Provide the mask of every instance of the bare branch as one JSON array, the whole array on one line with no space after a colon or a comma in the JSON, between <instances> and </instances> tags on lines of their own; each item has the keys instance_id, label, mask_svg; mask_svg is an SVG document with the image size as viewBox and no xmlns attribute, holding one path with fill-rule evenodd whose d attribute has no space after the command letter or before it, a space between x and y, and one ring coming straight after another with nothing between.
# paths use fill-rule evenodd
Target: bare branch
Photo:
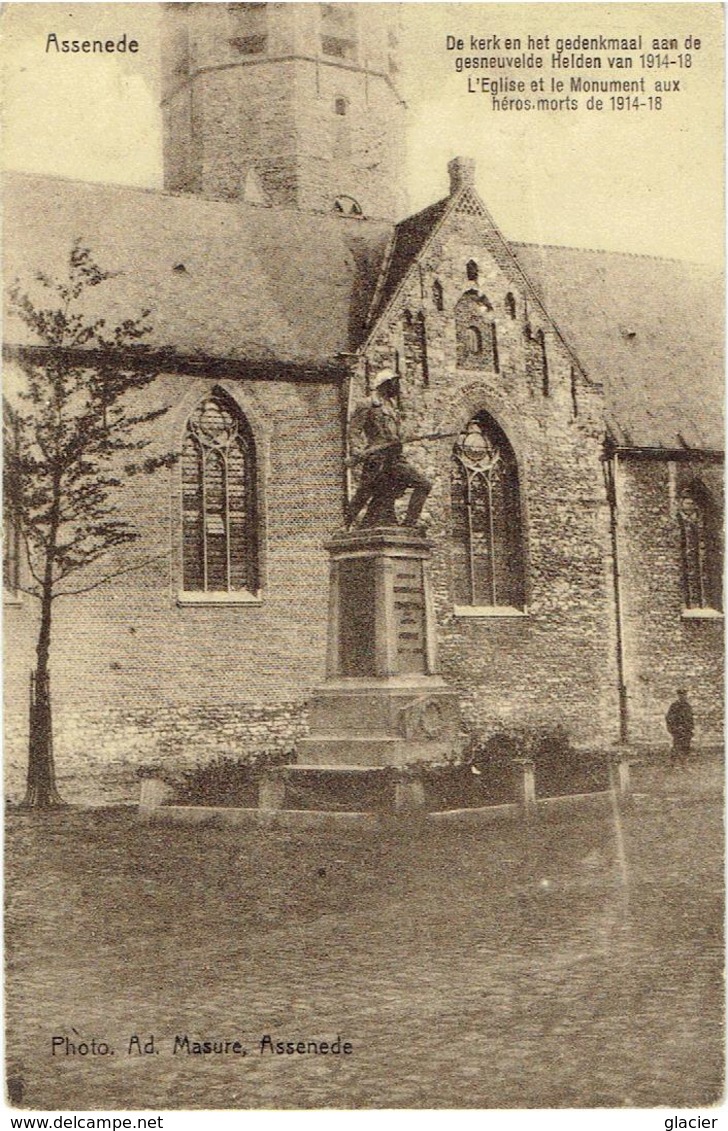
<instances>
[{"instance_id":1,"label":"bare branch","mask_svg":"<svg viewBox=\"0 0 728 1131\"><path fill-rule=\"evenodd\" d=\"M106 575L95 582L85 587L71 590L57 591L53 598L82 594L92 591L111 580L122 575L140 570L147 566L159 561L166 560L167 554L161 554L138 563L124 568Z\"/></svg>"},{"instance_id":2,"label":"bare branch","mask_svg":"<svg viewBox=\"0 0 728 1131\"><path fill-rule=\"evenodd\" d=\"M22 523L20 526L20 535L23 541L28 569L33 579L42 590L43 584L43 580L35 571L33 563L33 555L26 528Z\"/></svg>"},{"instance_id":3,"label":"bare branch","mask_svg":"<svg viewBox=\"0 0 728 1131\"><path fill-rule=\"evenodd\" d=\"M137 361L146 353L143 339L150 331L147 311L107 328L104 318L89 313L88 289L99 287L112 276L97 265L89 249L76 239L71 249L65 278L56 279L41 271L36 276L47 305L38 305L17 281L9 295L15 315L30 329L38 344L24 349L18 357L25 380L5 413L5 504L9 518L21 535L33 584L21 590L41 600L36 653L36 686L46 689L34 705L39 725L30 727L28 781L29 804L48 805L60 803L54 783L49 682L49 663L55 599L90 592L119 577L164 559L162 554L92 578L104 568L97 564L114 550L140 538L135 525L120 513L115 493L129 476L123 465L125 453L139 453L151 443L142 430L166 411L154 408L143 412L134 400L157 376L151 367ZM167 461L158 455L140 460L133 470L152 472ZM66 587L66 579L81 574L77 587Z\"/></svg>"},{"instance_id":4,"label":"bare branch","mask_svg":"<svg viewBox=\"0 0 728 1131\"><path fill-rule=\"evenodd\" d=\"M42 595L42 591L41 588L32 588L19 584L15 586L15 590L22 593L33 597L40 600Z\"/></svg>"}]
</instances>

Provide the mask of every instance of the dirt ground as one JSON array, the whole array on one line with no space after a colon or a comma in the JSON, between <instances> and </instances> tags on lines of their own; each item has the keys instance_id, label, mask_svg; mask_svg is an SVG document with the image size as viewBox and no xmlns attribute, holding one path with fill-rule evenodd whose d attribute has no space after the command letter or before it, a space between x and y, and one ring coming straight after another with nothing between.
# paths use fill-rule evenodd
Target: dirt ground
<instances>
[{"instance_id":1,"label":"dirt ground","mask_svg":"<svg viewBox=\"0 0 728 1131\"><path fill-rule=\"evenodd\" d=\"M722 765L702 760L681 771L645 765L635 773L635 805L617 820L610 810L563 814L528 828L512 823L469 829L389 823L377 831L299 833L140 824L130 809L69 810L43 816L9 810L6 826L6 1042L9 1089L17 1105L34 1109L282 1108L696 1106L717 1102L723 1089L723 892ZM350 1054L278 1054L259 1049L265 1034L275 1041L350 1042ZM173 1046L187 1034L190 1042L237 1040L242 1052L196 1054ZM108 1054L66 1053L105 1041Z\"/></svg>"}]
</instances>

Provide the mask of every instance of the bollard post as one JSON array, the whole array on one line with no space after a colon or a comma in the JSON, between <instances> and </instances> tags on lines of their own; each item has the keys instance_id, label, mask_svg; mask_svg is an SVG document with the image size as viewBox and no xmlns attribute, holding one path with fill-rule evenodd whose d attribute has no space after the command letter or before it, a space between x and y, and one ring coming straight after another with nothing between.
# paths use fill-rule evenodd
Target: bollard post
<instances>
[{"instance_id":1,"label":"bollard post","mask_svg":"<svg viewBox=\"0 0 728 1131\"><path fill-rule=\"evenodd\" d=\"M532 758L515 758L513 762L515 773L516 794L517 802L522 810L524 817L529 818L535 814L536 808L535 764Z\"/></svg>"},{"instance_id":2,"label":"bollard post","mask_svg":"<svg viewBox=\"0 0 728 1131\"><path fill-rule=\"evenodd\" d=\"M258 809L271 811L283 809L285 802L285 776L279 771L270 771L260 776L258 783Z\"/></svg>"},{"instance_id":3,"label":"bollard post","mask_svg":"<svg viewBox=\"0 0 728 1131\"><path fill-rule=\"evenodd\" d=\"M625 752L621 751L612 757L610 764L610 776L612 788L621 802L625 804L630 801L632 795L630 773L630 762Z\"/></svg>"},{"instance_id":4,"label":"bollard post","mask_svg":"<svg viewBox=\"0 0 728 1131\"><path fill-rule=\"evenodd\" d=\"M140 787L139 813L145 816L162 807L173 793L172 787L159 778L142 778Z\"/></svg>"}]
</instances>

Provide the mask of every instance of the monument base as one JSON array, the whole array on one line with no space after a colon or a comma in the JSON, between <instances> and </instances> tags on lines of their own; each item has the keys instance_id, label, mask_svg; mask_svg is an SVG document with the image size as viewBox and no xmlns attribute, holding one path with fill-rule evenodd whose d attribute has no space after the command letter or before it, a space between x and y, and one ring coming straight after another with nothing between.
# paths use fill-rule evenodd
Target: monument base
<instances>
[{"instance_id":1,"label":"monument base","mask_svg":"<svg viewBox=\"0 0 728 1131\"><path fill-rule=\"evenodd\" d=\"M456 696L438 675L331 679L314 691L309 710L310 736L297 742L298 761L311 766L338 766L401 767L415 762L444 761L461 751L463 740L460 731L460 712Z\"/></svg>"},{"instance_id":2,"label":"monument base","mask_svg":"<svg viewBox=\"0 0 728 1131\"><path fill-rule=\"evenodd\" d=\"M366 809L389 810L421 809L426 797L422 783L411 780L407 768L416 764L446 762L459 754L463 747L458 699L438 673L436 632L429 577L431 546L420 529L386 526L339 532L326 547L330 558L329 626L326 681L314 690L309 705L309 735L296 743L296 763L263 773L259 789L259 811L289 811L302 806L308 810L312 800L324 811L347 809L361 801Z\"/></svg>"},{"instance_id":3,"label":"monument base","mask_svg":"<svg viewBox=\"0 0 728 1131\"><path fill-rule=\"evenodd\" d=\"M310 736L297 742L298 764L329 769L401 767L416 763L446 761L459 753L463 745L458 700L437 671L436 631L429 578L431 545L421 530L402 527L375 527L339 532L327 546L330 558L329 640L326 682L314 690L309 707Z\"/></svg>"}]
</instances>

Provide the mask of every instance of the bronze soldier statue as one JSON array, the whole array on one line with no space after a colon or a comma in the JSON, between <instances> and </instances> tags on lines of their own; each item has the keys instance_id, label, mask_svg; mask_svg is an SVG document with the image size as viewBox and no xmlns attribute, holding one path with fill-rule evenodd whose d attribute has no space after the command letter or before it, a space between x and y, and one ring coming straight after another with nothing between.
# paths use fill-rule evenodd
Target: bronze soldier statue
<instances>
[{"instance_id":1,"label":"bronze soldier statue","mask_svg":"<svg viewBox=\"0 0 728 1131\"><path fill-rule=\"evenodd\" d=\"M411 488L407 510L402 526L413 527L417 525L425 502L432 488L432 482L404 458L400 413L396 404L396 376L390 368L384 368L375 376L369 401L352 417L352 427L362 431L366 442L365 451L347 461L350 467L362 463L360 483L346 509L346 527L352 527L364 510L358 525L368 527L397 525L394 502Z\"/></svg>"}]
</instances>

